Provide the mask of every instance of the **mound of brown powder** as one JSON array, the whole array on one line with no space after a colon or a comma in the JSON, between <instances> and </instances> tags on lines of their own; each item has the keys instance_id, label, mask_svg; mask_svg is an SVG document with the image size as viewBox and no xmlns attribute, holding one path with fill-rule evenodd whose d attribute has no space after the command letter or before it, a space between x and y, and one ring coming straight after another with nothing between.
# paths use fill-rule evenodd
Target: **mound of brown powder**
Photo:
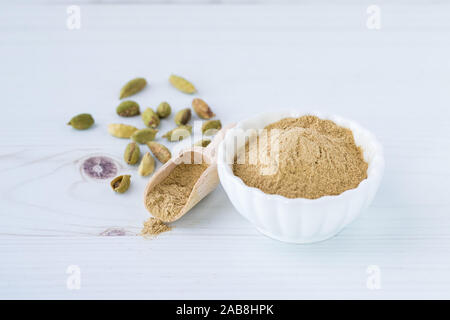
<instances>
[{"instance_id":1,"label":"mound of brown powder","mask_svg":"<svg viewBox=\"0 0 450 320\"><path fill-rule=\"evenodd\" d=\"M163 232L170 231L171 227L165 224L161 221L157 219L153 218L149 218L145 223L144 221L144 226L141 232L141 235L145 237L153 237Z\"/></svg>"},{"instance_id":2,"label":"mound of brown powder","mask_svg":"<svg viewBox=\"0 0 450 320\"><path fill-rule=\"evenodd\" d=\"M233 166L233 173L242 179L246 185L258 188L267 194L277 194L290 198L302 198L315 199L327 195L337 195L347 190L356 188L362 180L366 179L368 164L363 160L362 150L356 146L352 132L348 129L340 127L330 120L323 120L315 116L303 116L299 118L287 118L266 126L267 134L261 134L248 142L238 155ZM241 153L245 150L245 154Z\"/></svg>"},{"instance_id":3,"label":"mound of brown powder","mask_svg":"<svg viewBox=\"0 0 450 320\"><path fill-rule=\"evenodd\" d=\"M177 216L186 203L193 188L198 179L208 166L207 164L187 164L181 163L160 183L153 188L147 195L146 200L146 205L154 216L159 218L164 221L171 221L173 217Z\"/></svg>"}]
</instances>

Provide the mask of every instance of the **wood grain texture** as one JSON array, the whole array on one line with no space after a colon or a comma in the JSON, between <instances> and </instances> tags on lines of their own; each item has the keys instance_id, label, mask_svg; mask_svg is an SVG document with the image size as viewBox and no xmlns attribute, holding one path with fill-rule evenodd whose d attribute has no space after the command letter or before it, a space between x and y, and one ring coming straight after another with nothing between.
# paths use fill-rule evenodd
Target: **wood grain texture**
<instances>
[{"instance_id":1,"label":"wood grain texture","mask_svg":"<svg viewBox=\"0 0 450 320\"><path fill-rule=\"evenodd\" d=\"M450 62L450 5L382 5L382 30L373 32L365 27L366 7L362 5L254 6L131 6L82 4L82 29L70 31L66 27L66 5L3 6L0 12L0 47L2 102L0 124L0 298L166 298L450 298L450 200L448 196L450 173ZM285 108L316 109L354 119L375 133L385 147L386 167L384 180L372 205L361 217L333 239L312 245L289 245L263 237L234 210L220 186L174 225L175 229L151 241L135 236L148 216L142 200L147 178L138 177L135 167L126 166L121 159L127 141L109 137L106 124L121 121L141 127L140 119L120 119L115 114L118 92L123 83L136 76L146 76L150 86L133 98L143 107L156 106L166 99L176 110L189 106L192 98L172 89L166 80L171 73L183 75L194 82L201 98L205 99L225 125L264 111ZM132 173L132 188L121 196L110 191L108 183L90 180L81 174L80 162L91 155L107 155L116 161L120 173ZM97 122L91 130L78 132L65 125L73 114L91 112ZM381 271L381 290L369 290L366 286L368 265L378 265ZM77 264L81 270L81 290L68 290L66 268ZM170 120L163 123L162 132L173 128Z\"/></svg>"}]
</instances>

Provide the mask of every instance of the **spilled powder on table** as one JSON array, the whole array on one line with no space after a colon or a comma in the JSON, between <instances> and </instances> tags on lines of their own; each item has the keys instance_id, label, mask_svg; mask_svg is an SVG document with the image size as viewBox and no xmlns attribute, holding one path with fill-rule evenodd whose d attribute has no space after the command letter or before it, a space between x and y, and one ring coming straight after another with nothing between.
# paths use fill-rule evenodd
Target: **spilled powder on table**
<instances>
[{"instance_id":1,"label":"spilled powder on table","mask_svg":"<svg viewBox=\"0 0 450 320\"><path fill-rule=\"evenodd\" d=\"M145 237L153 237L163 232L166 232L171 230L172 228L169 226L165 224L160 220L152 217L153 218L149 218L146 222L145 220L143 228L141 231L141 235Z\"/></svg>"}]
</instances>

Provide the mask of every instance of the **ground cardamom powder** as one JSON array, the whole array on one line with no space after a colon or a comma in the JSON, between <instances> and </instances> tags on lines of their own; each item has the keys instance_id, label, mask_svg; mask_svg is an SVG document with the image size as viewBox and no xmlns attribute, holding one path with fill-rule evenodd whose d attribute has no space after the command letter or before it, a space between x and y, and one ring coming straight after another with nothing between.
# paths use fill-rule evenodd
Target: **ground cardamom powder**
<instances>
[{"instance_id":1,"label":"ground cardamom powder","mask_svg":"<svg viewBox=\"0 0 450 320\"><path fill-rule=\"evenodd\" d=\"M302 198L315 199L327 195L337 195L347 190L356 188L362 180L366 179L368 165L364 160L361 148L356 145L351 130L339 126L332 121L308 115L297 118L286 118L265 127L267 134L261 134L248 142L238 155L233 166L233 171L235 175L241 178L246 185L258 188L268 194L276 194L291 198ZM274 145L271 141L278 141L278 152L273 152ZM252 155L257 155L257 160L252 162L248 161ZM241 154L245 149L245 155Z\"/></svg>"},{"instance_id":2,"label":"ground cardamom powder","mask_svg":"<svg viewBox=\"0 0 450 320\"><path fill-rule=\"evenodd\" d=\"M144 222L144 225L142 230L141 231L141 235L145 237L153 237L163 232L170 231L172 228L164 223L158 219L154 218L149 218L148 220Z\"/></svg>"},{"instance_id":3,"label":"ground cardamom powder","mask_svg":"<svg viewBox=\"0 0 450 320\"><path fill-rule=\"evenodd\" d=\"M205 164L189 164L181 163L175 167L173 171L160 183L153 188L146 196L146 204L152 214L164 221L170 221L172 218L177 216L186 203L195 184L199 178L209 165Z\"/></svg>"}]
</instances>

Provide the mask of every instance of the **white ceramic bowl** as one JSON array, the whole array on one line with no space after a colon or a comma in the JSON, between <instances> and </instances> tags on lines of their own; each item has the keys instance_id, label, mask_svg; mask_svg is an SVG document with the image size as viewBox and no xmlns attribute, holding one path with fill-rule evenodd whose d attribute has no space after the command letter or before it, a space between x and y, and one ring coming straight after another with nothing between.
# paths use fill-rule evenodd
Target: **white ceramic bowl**
<instances>
[{"instance_id":1,"label":"white ceramic bowl","mask_svg":"<svg viewBox=\"0 0 450 320\"><path fill-rule=\"evenodd\" d=\"M266 113L238 123L235 128L229 130L219 148L218 155L218 172L221 183L234 207L262 233L272 238L286 242L299 243L309 243L321 241L334 236L355 219L372 201L379 186L384 170L384 159L381 145L371 133L355 122L336 116L313 112L302 113L293 111ZM236 152L234 146L236 137L244 137L243 130L250 129L262 129L267 125L287 117L299 117L305 115L315 115L323 119L330 119L340 126L350 129L353 133L356 144L362 148L365 160L368 164L368 177L360 183L358 187L344 192L335 196L326 196L316 199L308 199L302 198L290 199L283 196L266 194L259 189L245 185L241 179L233 174L231 164Z\"/></svg>"}]
</instances>

